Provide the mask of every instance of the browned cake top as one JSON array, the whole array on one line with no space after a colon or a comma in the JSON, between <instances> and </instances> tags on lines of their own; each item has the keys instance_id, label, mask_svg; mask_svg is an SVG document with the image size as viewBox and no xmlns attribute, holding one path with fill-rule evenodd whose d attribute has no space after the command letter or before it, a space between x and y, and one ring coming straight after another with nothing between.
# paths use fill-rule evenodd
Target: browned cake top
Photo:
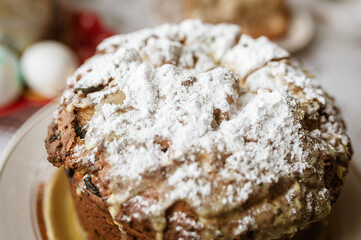
<instances>
[{"instance_id":1,"label":"browned cake top","mask_svg":"<svg viewBox=\"0 0 361 240\"><path fill-rule=\"evenodd\" d=\"M122 230L122 222L140 221L144 218L150 222L159 239L166 227L165 211L178 202L187 202L198 216L191 233L179 225L180 236L233 239L251 231L256 238L275 238L294 232L310 223L324 218L329 214L331 203L336 199L346 171L351 152L344 126L332 99L317 85L310 75L289 58L289 53L263 37L254 39L242 34L236 25L208 25L196 20L189 20L177 25L166 25L129 34L116 36L106 40L98 46L98 53L77 70L69 79L55 123L63 126L59 127L61 133L54 136L54 141L62 134L66 134L68 119L77 119L73 125L76 135L75 141L65 143L66 153L56 157L52 154L55 150L49 147L50 159L55 165L70 168L96 176L100 195L106 197L110 213ZM183 217L174 214L169 221L177 222ZM120 210L130 204L133 210L125 212Z\"/></svg>"}]
</instances>

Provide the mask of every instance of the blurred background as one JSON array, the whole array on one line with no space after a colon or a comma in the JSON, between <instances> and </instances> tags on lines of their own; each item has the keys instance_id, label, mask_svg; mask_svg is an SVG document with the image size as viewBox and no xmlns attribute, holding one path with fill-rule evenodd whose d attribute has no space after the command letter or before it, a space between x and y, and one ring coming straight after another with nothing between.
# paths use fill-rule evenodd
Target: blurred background
<instances>
[{"instance_id":1,"label":"blurred background","mask_svg":"<svg viewBox=\"0 0 361 240\"><path fill-rule=\"evenodd\" d=\"M93 54L98 43L108 36L119 33L125 33L146 27L150 27L167 22L178 22L186 18L200 18L210 23L227 22L241 25L245 33L256 37L264 35L291 51L296 58L317 77L327 91L337 99L337 104L341 107L355 150L355 163L361 166L361 1L355 0L180 0L0 0L0 154L16 131L33 113L53 99L60 95L67 77L76 67Z\"/></svg>"}]
</instances>

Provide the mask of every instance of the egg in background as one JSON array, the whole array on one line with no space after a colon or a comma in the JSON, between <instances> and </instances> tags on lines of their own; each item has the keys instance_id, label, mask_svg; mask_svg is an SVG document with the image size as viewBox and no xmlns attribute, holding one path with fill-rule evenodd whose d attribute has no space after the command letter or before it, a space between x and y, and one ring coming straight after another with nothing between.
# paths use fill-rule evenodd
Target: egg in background
<instances>
[{"instance_id":1,"label":"egg in background","mask_svg":"<svg viewBox=\"0 0 361 240\"><path fill-rule=\"evenodd\" d=\"M32 45L26 49L21 58L21 68L26 83L31 89L47 98L53 98L61 94L66 84L66 79L75 71L79 64L76 56L69 47L59 42L53 41L42 41Z\"/></svg>"},{"instance_id":2,"label":"egg in background","mask_svg":"<svg viewBox=\"0 0 361 240\"><path fill-rule=\"evenodd\" d=\"M22 85L18 59L13 51L6 47L0 44L0 108L6 107L15 101L21 94L23 89Z\"/></svg>"}]
</instances>

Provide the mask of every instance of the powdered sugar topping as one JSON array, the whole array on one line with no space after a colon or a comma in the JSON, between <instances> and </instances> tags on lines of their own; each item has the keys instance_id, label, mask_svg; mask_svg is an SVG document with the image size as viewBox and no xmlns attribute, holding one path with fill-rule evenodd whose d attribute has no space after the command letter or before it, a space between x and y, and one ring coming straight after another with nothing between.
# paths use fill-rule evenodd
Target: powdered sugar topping
<instances>
[{"instance_id":1,"label":"powdered sugar topping","mask_svg":"<svg viewBox=\"0 0 361 240\"><path fill-rule=\"evenodd\" d=\"M68 81L70 88L66 90L63 101L78 108L94 107L94 114L86 126L85 144L90 154L96 154L95 148L102 149L110 169L107 175L112 196L108 202L112 206L119 206L146 189L157 187L159 200L144 206L151 216L162 215L169 206L180 200L188 202L200 216L206 217L242 207L252 195L264 193L260 186L270 186L286 178L296 182L306 174L319 184L316 189L327 201L327 191L323 185L323 165L319 163L323 151L335 155L335 150L341 140L344 146L348 143L338 121L333 121L332 127L323 124L311 131L305 124L305 119L317 119L329 98L306 73L288 59L289 53L262 37L256 40L241 34L239 28L233 25L208 25L192 19L177 25L168 25L110 38L98 46L98 54L83 65ZM240 234L254 223L253 216L242 217L248 221L243 225L239 224L233 231ZM316 131L326 135L323 141L316 140ZM107 101L107 97L116 95L117 101ZM333 145L328 139L339 139ZM330 108L326 115L335 115ZM304 186L299 192L308 190ZM319 208L314 202L313 209Z\"/></svg>"}]
</instances>

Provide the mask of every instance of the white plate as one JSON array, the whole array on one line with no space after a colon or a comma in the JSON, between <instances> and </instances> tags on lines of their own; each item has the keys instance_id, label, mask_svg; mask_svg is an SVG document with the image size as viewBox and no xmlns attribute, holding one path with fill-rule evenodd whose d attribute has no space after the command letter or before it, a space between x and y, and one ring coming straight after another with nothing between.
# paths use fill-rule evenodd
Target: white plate
<instances>
[{"instance_id":1,"label":"white plate","mask_svg":"<svg viewBox=\"0 0 361 240\"><path fill-rule=\"evenodd\" d=\"M279 45L287 50L292 53L298 52L308 46L313 39L315 35L315 23L312 15L311 14L310 10L304 7L297 6L292 4L290 7L291 16L289 29L283 37L273 40Z\"/></svg>"},{"instance_id":2,"label":"white plate","mask_svg":"<svg viewBox=\"0 0 361 240\"><path fill-rule=\"evenodd\" d=\"M26 122L17 132L3 153L0 160L0 240L24 240L41 239L38 233L38 228L36 218L36 201L37 189L41 180L48 179L55 170L47 161L47 156L44 144L47 131L47 127L51 121L53 113L56 108L56 104L50 104L41 109Z\"/></svg>"},{"instance_id":3,"label":"white plate","mask_svg":"<svg viewBox=\"0 0 361 240\"><path fill-rule=\"evenodd\" d=\"M57 108L54 103L45 107L38 112L21 127L2 156L0 160L3 164L0 168L0 240L10 240L14 239L25 240L40 239L39 231L36 218L36 199L37 191L40 181L46 181L54 171L54 167L46 160L47 157L44 145L44 141L47 131L47 127L51 120L53 111ZM356 240L361 239L361 182L355 166L351 166L351 169L336 208L336 217L339 221L335 224L336 232L341 236L334 239L351 240Z\"/></svg>"}]
</instances>

